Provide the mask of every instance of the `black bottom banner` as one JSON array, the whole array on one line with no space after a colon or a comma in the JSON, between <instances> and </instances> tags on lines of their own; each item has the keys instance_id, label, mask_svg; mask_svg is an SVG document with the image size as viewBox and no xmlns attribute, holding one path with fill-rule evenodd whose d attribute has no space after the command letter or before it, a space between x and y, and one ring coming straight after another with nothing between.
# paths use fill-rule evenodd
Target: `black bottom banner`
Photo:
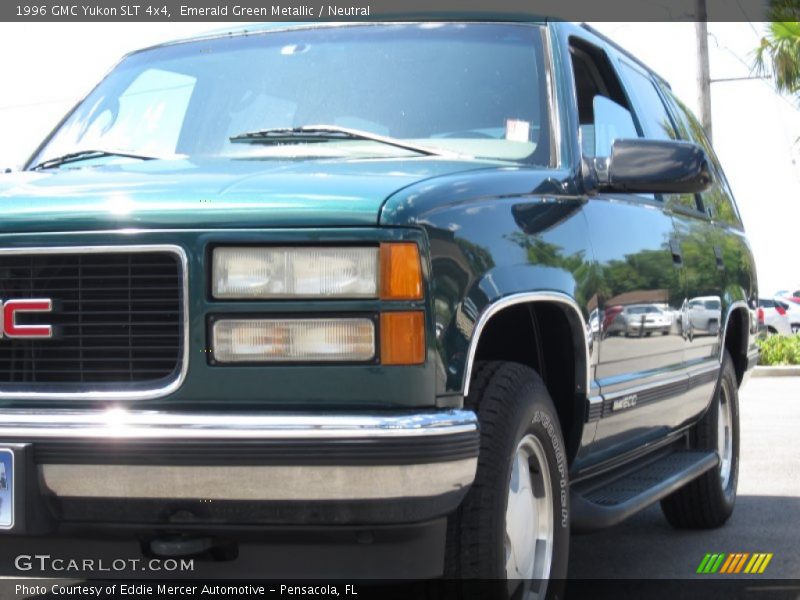
<instances>
[{"instance_id":1,"label":"black bottom banner","mask_svg":"<svg viewBox=\"0 0 800 600\"><path fill-rule=\"evenodd\" d=\"M182 598L244 599L267 598L349 598L355 600L408 600L412 599L433 600L538 598L593 599L720 600L724 599L773 600L796 600L800 595L800 580L774 580L747 578L726 580L721 578L673 580L656 579L644 580L562 580L545 582L535 581L433 580L415 582L370 580L283 582L254 580L248 581L207 581L189 580L151 581L27 579L3 578L0 582L0 599L35 598L60 599L73 598L120 599L147 598L155 600L171 600Z\"/></svg>"}]
</instances>

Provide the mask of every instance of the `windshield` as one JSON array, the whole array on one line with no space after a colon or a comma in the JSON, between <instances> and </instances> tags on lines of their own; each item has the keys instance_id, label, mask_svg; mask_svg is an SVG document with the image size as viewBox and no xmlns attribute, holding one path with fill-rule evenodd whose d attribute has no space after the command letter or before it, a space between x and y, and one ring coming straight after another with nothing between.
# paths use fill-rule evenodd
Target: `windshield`
<instances>
[{"instance_id":1,"label":"windshield","mask_svg":"<svg viewBox=\"0 0 800 600\"><path fill-rule=\"evenodd\" d=\"M32 160L30 165L85 149L165 158L198 155L254 158L276 156L415 156L414 151L364 139L336 139L313 143L235 144L228 138L257 130L323 125L344 127L470 156L546 165L550 162L547 94L543 63L543 44L539 26L516 24L417 24L371 24L297 29L208 39L162 46L130 55L76 108Z\"/></svg>"}]
</instances>

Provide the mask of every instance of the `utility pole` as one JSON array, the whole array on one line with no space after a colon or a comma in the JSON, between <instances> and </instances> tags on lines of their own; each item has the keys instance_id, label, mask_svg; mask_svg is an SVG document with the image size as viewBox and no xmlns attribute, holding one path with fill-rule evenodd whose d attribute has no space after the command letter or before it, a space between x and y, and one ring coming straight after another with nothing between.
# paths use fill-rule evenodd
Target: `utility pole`
<instances>
[{"instance_id":1,"label":"utility pole","mask_svg":"<svg viewBox=\"0 0 800 600\"><path fill-rule=\"evenodd\" d=\"M710 142L712 142L712 120L711 116L710 79L707 20L706 0L696 0L696 36L698 73L697 78L700 113L701 121Z\"/></svg>"}]
</instances>

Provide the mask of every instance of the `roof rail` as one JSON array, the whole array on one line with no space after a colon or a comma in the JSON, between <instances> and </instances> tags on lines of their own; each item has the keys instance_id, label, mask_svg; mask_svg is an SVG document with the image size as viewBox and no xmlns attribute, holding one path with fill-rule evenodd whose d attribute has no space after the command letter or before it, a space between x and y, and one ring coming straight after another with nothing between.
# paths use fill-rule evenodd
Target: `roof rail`
<instances>
[{"instance_id":1,"label":"roof rail","mask_svg":"<svg viewBox=\"0 0 800 600\"><path fill-rule=\"evenodd\" d=\"M599 38L629 59L637 64L651 74L669 89L672 89L670 83L664 78L626 49L595 28L585 23L581 23L580 27Z\"/></svg>"}]
</instances>

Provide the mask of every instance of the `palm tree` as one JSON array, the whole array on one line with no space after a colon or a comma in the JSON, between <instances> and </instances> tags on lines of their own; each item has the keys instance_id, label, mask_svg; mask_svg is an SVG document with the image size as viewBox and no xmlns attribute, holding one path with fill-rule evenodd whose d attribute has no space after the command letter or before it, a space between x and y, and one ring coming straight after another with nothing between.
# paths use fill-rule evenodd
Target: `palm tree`
<instances>
[{"instance_id":1,"label":"palm tree","mask_svg":"<svg viewBox=\"0 0 800 600\"><path fill-rule=\"evenodd\" d=\"M800 23L798 19L800 15L800 2L796 0L771 0L769 11L770 22L767 31L755 53L754 68L759 75L767 75L771 72L777 91L797 95L800 91Z\"/></svg>"}]
</instances>

